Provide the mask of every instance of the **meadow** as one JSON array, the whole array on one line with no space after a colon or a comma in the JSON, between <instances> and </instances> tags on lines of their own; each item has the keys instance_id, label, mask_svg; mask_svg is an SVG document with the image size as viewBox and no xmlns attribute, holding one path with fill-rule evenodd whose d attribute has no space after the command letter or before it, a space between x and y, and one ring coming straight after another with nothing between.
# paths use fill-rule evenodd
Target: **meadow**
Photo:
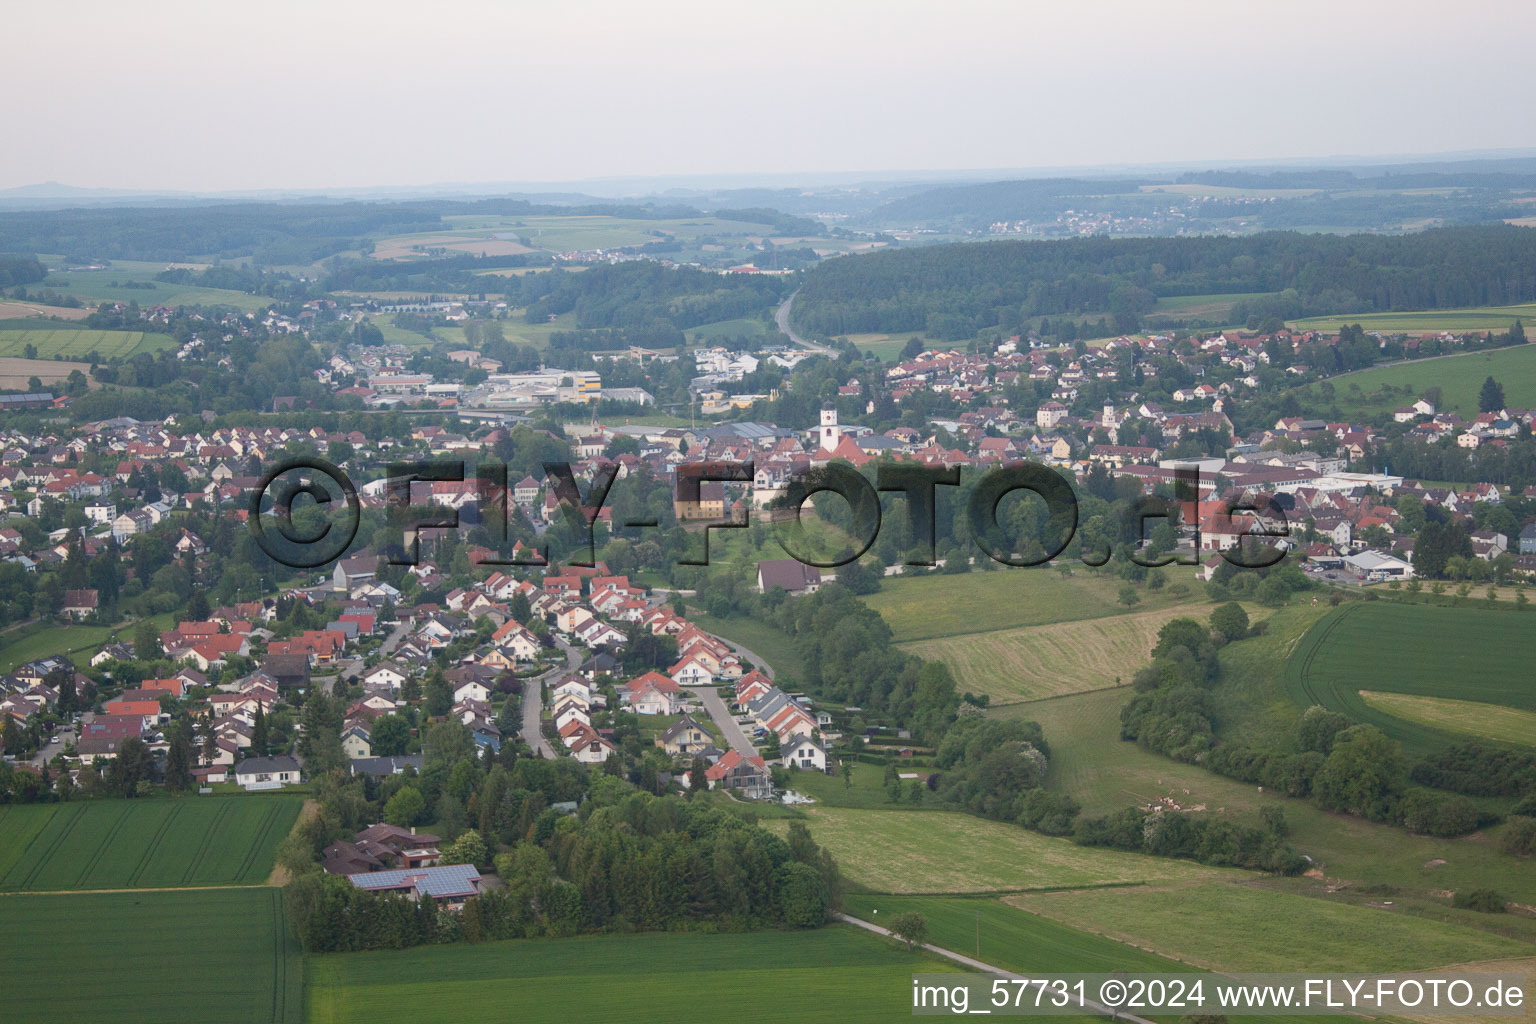
<instances>
[{"instance_id":1,"label":"meadow","mask_svg":"<svg viewBox=\"0 0 1536 1024\"><path fill-rule=\"evenodd\" d=\"M1315 330L1335 334L1342 326L1359 324L1367 331L1410 333L1446 331L1456 333L1479 331L1507 331L1517 319L1526 323L1536 317L1536 302L1518 305L1477 307L1407 312L1392 312L1313 317L1291 321L1288 326L1300 330Z\"/></svg>"},{"instance_id":2,"label":"meadow","mask_svg":"<svg viewBox=\"0 0 1536 1024\"><path fill-rule=\"evenodd\" d=\"M1365 416L1388 412L1399 406L1408 405L1432 386L1441 388L1440 411L1454 411L1469 419L1479 413L1479 392L1486 378L1492 376L1502 384L1508 406L1525 409L1536 404L1536 344L1445 356L1360 371L1331 378L1335 396L1332 401L1344 414Z\"/></svg>"},{"instance_id":3,"label":"meadow","mask_svg":"<svg viewBox=\"0 0 1536 1024\"><path fill-rule=\"evenodd\" d=\"M263 888L209 891L23 895L0 896L5 927L0 929L0 961L3 965L6 1019L42 1024L108 1020L125 1024L161 1024L168 1021L218 1021L222 1024L300 1024L304 1020L302 956L283 919L281 890Z\"/></svg>"},{"instance_id":4,"label":"meadow","mask_svg":"<svg viewBox=\"0 0 1536 1024\"><path fill-rule=\"evenodd\" d=\"M1329 971L1371 973L1430 968L1479 960L1529 956L1536 952L1533 944L1453 923L1412 916L1386 908L1327 900L1254 884L1225 883L1057 893L1020 894L1006 898L1008 904L1064 924L1207 969L1225 971Z\"/></svg>"},{"instance_id":5,"label":"meadow","mask_svg":"<svg viewBox=\"0 0 1536 1024\"><path fill-rule=\"evenodd\" d=\"M1536 745L1536 713L1474 701L1362 690L1358 693L1366 705L1396 718L1424 725L1438 730L1528 746Z\"/></svg>"},{"instance_id":6,"label":"meadow","mask_svg":"<svg viewBox=\"0 0 1536 1024\"><path fill-rule=\"evenodd\" d=\"M1347 604L1327 615L1304 636L1289 664L1285 675L1286 688L1298 707L1320 704L1377 727L1400 741L1408 752L1421 754L1446 746L1454 737L1428 725L1400 718L1368 703L1360 694L1362 687L1378 692L1473 701L1525 711L1536 711L1536 686L1532 685L1526 648L1532 626L1525 616L1517 612L1376 602Z\"/></svg>"},{"instance_id":7,"label":"meadow","mask_svg":"<svg viewBox=\"0 0 1536 1024\"><path fill-rule=\"evenodd\" d=\"M909 894L1005 892L1034 889L1079 888L1219 879L1243 873L1183 861L1079 846L1066 839L1049 837L1014 826L954 811L838 808L814 805L805 812L812 836L833 854L846 878L856 886L873 892Z\"/></svg>"},{"instance_id":8,"label":"meadow","mask_svg":"<svg viewBox=\"0 0 1536 1024\"><path fill-rule=\"evenodd\" d=\"M499 1015L492 1007L514 1008L518 1022L564 1024L574 1015L593 1022L661 1022L749 1018L767 1024L798 1024L809 1019L880 1023L909 1015L911 974L955 971L947 961L901 949L896 943L845 924L808 931L737 934L656 934L517 941L311 957L306 963L308 1018L313 1024L365 1020L379 1024L436 1024Z\"/></svg>"},{"instance_id":9,"label":"meadow","mask_svg":"<svg viewBox=\"0 0 1536 1024\"><path fill-rule=\"evenodd\" d=\"M53 269L47 278L35 287L75 296L93 306L105 301L129 303L136 301L141 308L158 305L174 306L226 306L249 312L264 310L273 303L271 298L237 291L155 281L154 276L168 268L164 263L123 260L101 270ZM129 281L133 287L123 287Z\"/></svg>"},{"instance_id":10,"label":"meadow","mask_svg":"<svg viewBox=\"0 0 1536 1024\"><path fill-rule=\"evenodd\" d=\"M948 575L934 573L885 579L880 591L863 599L883 616L898 643L1119 615L1131 611L1117 602L1121 579L1076 568L1070 579L1045 566ZM1187 578L1157 591L1139 589L1137 611L1145 612L1200 599L1204 585Z\"/></svg>"},{"instance_id":11,"label":"meadow","mask_svg":"<svg viewBox=\"0 0 1536 1024\"><path fill-rule=\"evenodd\" d=\"M0 891L48 892L69 890L161 888L261 884L271 875L277 847L292 827L302 803L297 797L240 795L224 797L193 797L134 800L113 799L0 807Z\"/></svg>"},{"instance_id":12,"label":"meadow","mask_svg":"<svg viewBox=\"0 0 1536 1024\"><path fill-rule=\"evenodd\" d=\"M994 703L1036 699L1120 685L1147 659L1161 627L1176 617L1209 618L1209 605L1174 605L1153 611L1118 614L1084 620L922 640L902 644L902 649L916 656L945 663L963 690L989 695ZM1251 619L1262 617L1258 606L1246 607Z\"/></svg>"},{"instance_id":13,"label":"meadow","mask_svg":"<svg viewBox=\"0 0 1536 1024\"><path fill-rule=\"evenodd\" d=\"M1119 712L1132 695L1129 686L1007 706L989 713L1039 722L1052 752L1047 788L1073 797L1082 804L1084 815L1101 815L1166 797L1203 814L1259 826L1263 807L1281 810L1291 830L1290 840L1327 878L1363 885L1388 885L1404 893L1439 894L1460 888L1492 887L1524 903L1536 903L1536 864L1511 858L1497 849L1484 832L1450 840L1412 835L1395 826L1372 823L1361 818L1324 811L1308 802L1211 773L1197 765L1177 762L1119 738ZM1285 707L1272 709L1275 720L1298 713L1284 692L1285 657L1271 646L1279 632L1232 646L1227 650L1254 645L1269 664L1271 679L1252 671L1250 684L1263 700L1273 699ZM1223 681L1212 694L1219 699L1241 670L1224 668ZM1254 726L1255 737L1263 733L1262 715Z\"/></svg>"},{"instance_id":14,"label":"meadow","mask_svg":"<svg viewBox=\"0 0 1536 1024\"><path fill-rule=\"evenodd\" d=\"M0 356L23 357L29 344L34 347L37 358L50 359L55 356L85 357L94 352L102 359L127 358L146 352L151 353L175 346L169 335L134 331L110 331L68 328L41 327L36 328L0 330Z\"/></svg>"}]
</instances>

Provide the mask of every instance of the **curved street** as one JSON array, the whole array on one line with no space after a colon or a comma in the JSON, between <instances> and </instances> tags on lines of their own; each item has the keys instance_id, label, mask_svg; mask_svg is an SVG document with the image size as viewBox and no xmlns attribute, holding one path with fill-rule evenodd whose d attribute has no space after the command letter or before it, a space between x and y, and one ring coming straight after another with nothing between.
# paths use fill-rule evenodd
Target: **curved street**
<instances>
[{"instance_id":1,"label":"curved street","mask_svg":"<svg viewBox=\"0 0 1536 1024\"><path fill-rule=\"evenodd\" d=\"M789 295L778 308L775 315L775 319L779 330L794 343L813 352L836 357L836 351L828 347L810 341L797 334L790 325L790 314L794 300L798 294L798 290Z\"/></svg>"}]
</instances>

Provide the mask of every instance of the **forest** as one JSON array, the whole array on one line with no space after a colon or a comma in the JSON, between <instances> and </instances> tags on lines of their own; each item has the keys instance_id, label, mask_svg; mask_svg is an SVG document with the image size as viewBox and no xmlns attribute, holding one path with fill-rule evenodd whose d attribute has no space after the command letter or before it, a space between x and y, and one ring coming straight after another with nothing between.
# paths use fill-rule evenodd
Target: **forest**
<instances>
[{"instance_id":1,"label":"forest","mask_svg":"<svg viewBox=\"0 0 1536 1024\"><path fill-rule=\"evenodd\" d=\"M1406 236L1310 234L1275 232L1239 237L1121 238L1098 237L1053 241L1006 241L930 246L829 261L807 272L793 313L799 329L826 336L855 333L925 331L932 337L957 341L988 329L1015 331L1030 317L1111 311L1126 330L1161 297L1296 291L1300 316L1314 309L1353 313L1512 304L1536 299L1536 232L1506 224L1436 229Z\"/></svg>"}]
</instances>

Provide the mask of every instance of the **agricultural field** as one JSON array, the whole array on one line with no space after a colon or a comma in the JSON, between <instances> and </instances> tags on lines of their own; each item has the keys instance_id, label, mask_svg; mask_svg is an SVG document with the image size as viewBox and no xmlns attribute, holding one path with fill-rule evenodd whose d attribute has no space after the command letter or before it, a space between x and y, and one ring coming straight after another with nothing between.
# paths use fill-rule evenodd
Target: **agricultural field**
<instances>
[{"instance_id":1,"label":"agricultural field","mask_svg":"<svg viewBox=\"0 0 1536 1024\"><path fill-rule=\"evenodd\" d=\"M193 886L255 885L264 882L272 872L277 847L292 827L302 803L296 797L243 795L226 797L193 797L134 800L108 799L57 804L0 806L0 891L48 892L70 890L148 889Z\"/></svg>"},{"instance_id":2,"label":"agricultural field","mask_svg":"<svg viewBox=\"0 0 1536 1024\"><path fill-rule=\"evenodd\" d=\"M128 358L143 352L151 353L175 346L169 335L131 331L108 331L71 328L40 327L36 328L0 330L0 357L23 357L29 344L34 347L38 358L49 359L55 356L84 357L94 352L103 359Z\"/></svg>"},{"instance_id":3,"label":"agricultural field","mask_svg":"<svg viewBox=\"0 0 1536 1024\"><path fill-rule=\"evenodd\" d=\"M1129 609L1117 603L1121 579L1076 568L1069 579L1044 566L950 575L926 573L919 576L885 579L880 591L864 598L867 604L882 615L899 643L1126 614ZM1203 598L1203 585L1192 578L1178 581L1158 591L1140 590L1137 611L1146 612Z\"/></svg>"},{"instance_id":4,"label":"agricultural field","mask_svg":"<svg viewBox=\"0 0 1536 1024\"><path fill-rule=\"evenodd\" d=\"M1397 886L1405 893L1433 894L1461 888L1492 887L1524 903L1536 903L1536 864L1511 859L1480 833L1453 840L1410 835L1400 828L1324 811L1307 801L1294 799L1157 755L1119 737L1119 711L1132 695L1129 687L1011 705L990 713L1002 717L1017 717L1040 722L1053 754L1046 788L1070 795L1084 806L1084 814L1101 815L1167 797L1192 810L1259 827L1261 809L1267 806L1283 810L1296 849L1311 857L1330 881ZM1274 671L1283 677L1284 659L1276 659ZM1277 681L1280 699L1285 702L1283 686Z\"/></svg>"},{"instance_id":5,"label":"agricultural field","mask_svg":"<svg viewBox=\"0 0 1536 1024\"><path fill-rule=\"evenodd\" d=\"M843 335L839 337L853 344L862 354L874 356L884 362L893 362L898 360L902 351L914 335L920 336L920 331L900 336L881 333L868 333ZM931 345L925 343L924 348L932 347L943 348L948 347L941 342Z\"/></svg>"},{"instance_id":6,"label":"agricultural field","mask_svg":"<svg viewBox=\"0 0 1536 1024\"><path fill-rule=\"evenodd\" d=\"M1508 406L1524 408L1536 405L1536 345L1529 345L1445 356L1365 370L1330 378L1335 394L1329 405L1337 405L1343 414L1367 416L1409 404L1431 386L1442 389L1441 411L1454 411L1469 419L1478 414L1479 389L1490 375L1502 384Z\"/></svg>"},{"instance_id":7,"label":"agricultural field","mask_svg":"<svg viewBox=\"0 0 1536 1024\"><path fill-rule=\"evenodd\" d=\"M1128 613L1092 619L916 641L901 645L903 650L920 658L945 662L963 690L989 695L994 703L1043 698L1120 685L1147 659L1160 629L1171 619L1186 616L1205 621L1211 609L1204 605L1174 605L1154 611ZM1259 606L1247 606L1251 620L1262 616Z\"/></svg>"},{"instance_id":8,"label":"agricultural field","mask_svg":"<svg viewBox=\"0 0 1536 1024\"><path fill-rule=\"evenodd\" d=\"M1358 323L1366 330L1393 333L1497 331L1507 331L1517 319L1527 323L1536 317L1536 302L1517 305L1461 308L1412 312L1394 312L1314 317L1291 321L1289 326L1301 330L1314 330L1335 334L1342 326Z\"/></svg>"},{"instance_id":9,"label":"agricultural field","mask_svg":"<svg viewBox=\"0 0 1536 1024\"><path fill-rule=\"evenodd\" d=\"M1236 304L1241 301L1263 298L1273 293L1233 293L1200 295L1159 297L1153 309L1147 314L1146 319L1154 323L1159 320L1201 320L1212 323L1226 322Z\"/></svg>"},{"instance_id":10,"label":"agricultural field","mask_svg":"<svg viewBox=\"0 0 1536 1024\"><path fill-rule=\"evenodd\" d=\"M688 618L702 629L744 647L768 662L773 668L777 677L786 680L801 680L805 679L804 664L791 637L770 623L757 618L738 616L718 618L691 609Z\"/></svg>"},{"instance_id":11,"label":"agricultural field","mask_svg":"<svg viewBox=\"0 0 1536 1024\"><path fill-rule=\"evenodd\" d=\"M5 963L5 1016L10 1020L36 1022L114 1021L123 1024L157 1024L168 1021L217 1021L229 1024L300 1024L304 1019L303 958L283 916L281 890L260 888L239 890L27 895L1 896L0 962Z\"/></svg>"},{"instance_id":12,"label":"agricultural field","mask_svg":"<svg viewBox=\"0 0 1536 1024\"><path fill-rule=\"evenodd\" d=\"M1329 971L1371 973L1432 968L1481 960L1531 956L1536 950L1533 944L1457 924L1409 915L1390 909L1326 900L1251 883L1225 883L1016 895L1005 898L1008 904L1061 923L1207 969L1226 971Z\"/></svg>"},{"instance_id":13,"label":"agricultural field","mask_svg":"<svg viewBox=\"0 0 1536 1024\"><path fill-rule=\"evenodd\" d=\"M68 307L44 305L29 302L13 301L0 301L0 320L27 319L43 319L54 318L71 321L82 320L89 316L94 310L83 307Z\"/></svg>"},{"instance_id":14,"label":"agricultural field","mask_svg":"<svg viewBox=\"0 0 1536 1024\"><path fill-rule=\"evenodd\" d=\"M377 1024L437 1024L475 1018L465 1007L515 1007L519 1022L565 1024L577 1012L583 1020L619 1024L746 1017L769 1024L800 1024L811 1016L818 1019L878 1024L910 1015L910 975L957 970L945 960L906 951L893 942L851 926L836 925L810 931L739 934L655 934L516 941L310 957L306 964L308 1019L314 1024L368 1020Z\"/></svg>"},{"instance_id":15,"label":"agricultural field","mask_svg":"<svg viewBox=\"0 0 1536 1024\"><path fill-rule=\"evenodd\" d=\"M1188 862L1076 845L1067 839L1049 837L1011 825L953 811L864 809L813 807L805 812L812 836L833 854L845 876L855 885L876 892L910 894L1001 892L1050 888L1076 888L1196 880L1214 880L1244 874Z\"/></svg>"},{"instance_id":16,"label":"agricultural field","mask_svg":"<svg viewBox=\"0 0 1536 1024\"><path fill-rule=\"evenodd\" d=\"M86 379L88 388L99 386L89 374L90 363L59 360L0 357L0 390L26 390L31 378L35 376L46 385L66 380L72 371L78 370ZM4 332L0 332L0 337L4 337Z\"/></svg>"},{"instance_id":17,"label":"agricultural field","mask_svg":"<svg viewBox=\"0 0 1536 1024\"><path fill-rule=\"evenodd\" d=\"M175 306L226 306L249 312L264 310L272 304L273 299L237 291L155 281L155 276L169 267L163 263L122 260L102 270L78 270L53 267L47 278L34 287L72 295L93 306L105 301L137 302L141 308L158 305Z\"/></svg>"},{"instance_id":18,"label":"agricultural field","mask_svg":"<svg viewBox=\"0 0 1536 1024\"><path fill-rule=\"evenodd\" d=\"M1474 701L1362 690L1358 693L1368 706L1396 718L1427 726L1434 729L1503 742L1528 746L1536 745L1536 713Z\"/></svg>"},{"instance_id":19,"label":"agricultural field","mask_svg":"<svg viewBox=\"0 0 1536 1024\"><path fill-rule=\"evenodd\" d=\"M1445 746L1455 737L1423 723L1397 717L1363 699L1360 690L1425 697L1443 697L1529 712L1536 711L1536 685L1532 684L1526 650L1532 626L1524 615L1510 611L1434 607L1378 602L1348 604L1330 613L1305 635L1289 664L1285 679L1288 692L1298 706L1322 705L1378 727L1401 742L1409 753L1422 754Z\"/></svg>"},{"instance_id":20,"label":"agricultural field","mask_svg":"<svg viewBox=\"0 0 1536 1024\"><path fill-rule=\"evenodd\" d=\"M772 330L777 330L767 321L754 318L739 318L706 324L690 329L686 333L689 342L695 345L708 347L716 343L718 339L728 338L732 339L742 336L765 342Z\"/></svg>"}]
</instances>

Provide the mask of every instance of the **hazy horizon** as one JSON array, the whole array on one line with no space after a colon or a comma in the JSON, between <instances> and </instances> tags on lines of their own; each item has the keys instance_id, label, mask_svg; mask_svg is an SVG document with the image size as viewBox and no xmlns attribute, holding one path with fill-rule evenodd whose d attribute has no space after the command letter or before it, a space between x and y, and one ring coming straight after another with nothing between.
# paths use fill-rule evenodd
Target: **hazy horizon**
<instances>
[{"instance_id":1,"label":"hazy horizon","mask_svg":"<svg viewBox=\"0 0 1536 1024\"><path fill-rule=\"evenodd\" d=\"M1536 133L1512 134L1509 113L1523 85L1521 6L1506 1L1450 7L1426 3L1340 5L1304 0L1283 17L1203 0L1157 10L1117 0L1071 7L897 2L787 0L770 8L730 9L683 0L644 6L585 0L559 6L445 0L429 12L392 0L312 5L276 0L250 19L234 9L175 0L132 6L85 0L68 19L38 5L19 9L9 18L13 52L46 54L66 72L44 80L24 59L0 66L0 82L27 101L29 130L0 157L0 190L53 182L81 188L191 193L446 188L475 183L574 184L649 179L963 176L1054 168L1273 163L1527 149ZM1426 57L1477 52L1478 62Z\"/></svg>"}]
</instances>

